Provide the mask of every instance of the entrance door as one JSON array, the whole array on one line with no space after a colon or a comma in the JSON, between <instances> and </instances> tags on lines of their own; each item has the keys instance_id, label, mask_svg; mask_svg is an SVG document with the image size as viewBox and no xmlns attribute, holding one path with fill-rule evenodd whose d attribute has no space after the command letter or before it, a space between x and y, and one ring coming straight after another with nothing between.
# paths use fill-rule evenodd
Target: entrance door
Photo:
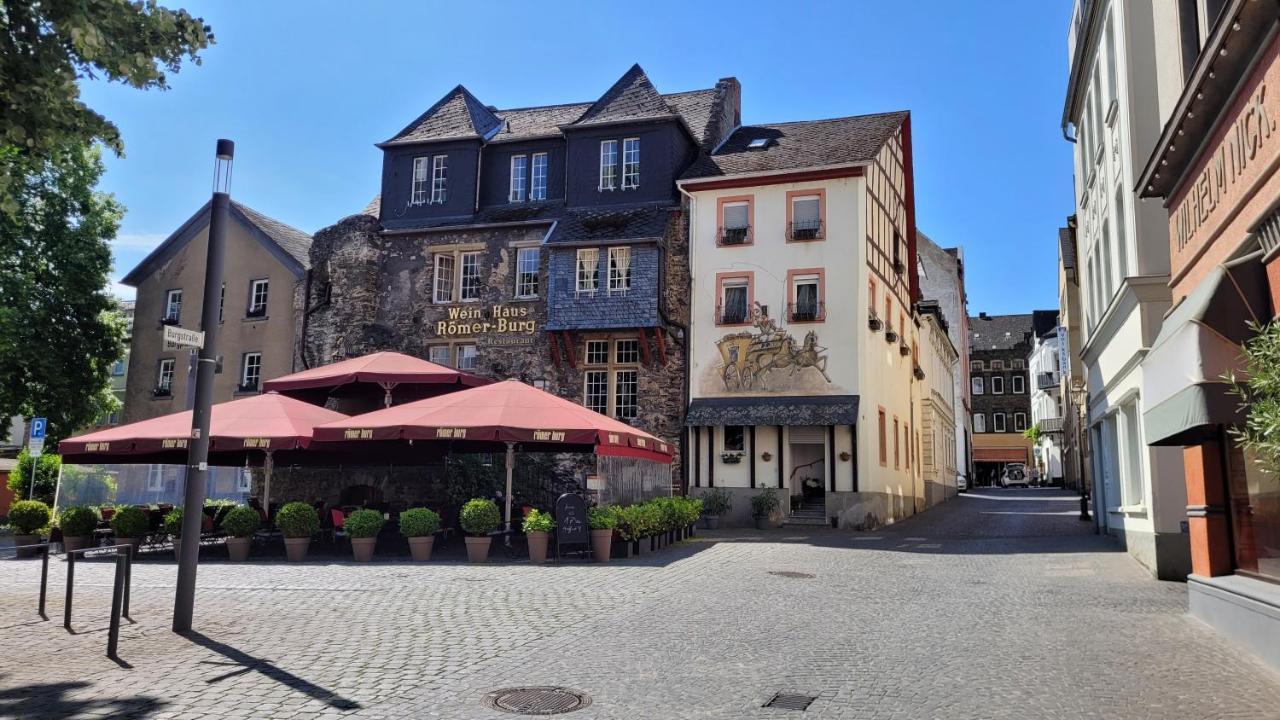
<instances>
[{"instance_id":1,"label":"entrance door","mask_svg":"<svg viewBox=\"0 0 1280 720\"><path fill-rule=\"evenodd\" d=\"M788 485L793 507L806 504L813 505L824 503L827 476L826 459L826 428L819 426L798 426L790 428L789 439Z\"/></svg>"}]
</instances>

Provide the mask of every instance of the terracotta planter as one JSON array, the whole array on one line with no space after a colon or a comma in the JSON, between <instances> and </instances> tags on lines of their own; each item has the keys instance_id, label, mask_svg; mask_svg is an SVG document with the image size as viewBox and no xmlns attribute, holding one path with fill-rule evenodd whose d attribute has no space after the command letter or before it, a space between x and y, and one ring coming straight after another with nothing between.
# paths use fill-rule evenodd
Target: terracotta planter
<instances>
[{"instance_id":1,"label":"terracotta planter","mask_svg":"<svg viewBox=\"0 0 1280 720\"><path fill-rule=\"evenodd\" d=\"M703 518L704 527L711 530L718 529L720 518L716 515L705 515Z\"/></svg>"},{"instance_id":2,"label":"terracotta planter","mask_svg":"<svg viewBox=\"0 0 1280 720\"><path fill-rule=\"evenodd\" d=\"M294 562L300 562L305 560L311 540L308 536L307 538L285 538L286 554L288 560Z\"/></svg>"},{"instance_id":3,"label":"terracotta planter","mask_svg":"<svg viewBox=\"0 0 1280 720\"><path fill-rule=\"evenodd\" d=\"M483 563L487 562L491 542L492 538L487 536L477 537L468 536L465 539L468 560L473 563Z\"/></svg>"},{"instance_id":4,"label":"terracotta planter","mask_svg":"<svg viewBox=\"0 0 1280 720\"><path fill-rule=\"evenodd\" d=\"M546 563L549 537L549 533L535 531L526 534L528 548L530 560L535 564Z\"/></svg>"},{"instance_id":5,"label":"terracotta planter","mask_svg":"<svg viewBox=\"0 0 1280 720\"><path fill-rule=\"evenodd\" d=\"M434 543L434 536L426 536L424 537L411 537L407 538L412 558L414 561L425 562L430 561Z\"/></svg>"},{"instance_id":6,"label":"terracotta planter","mask_svg":"<svg viewBox=\"0 0 1280 720\"><path fill-rule=\"evenodd\" d=\"M368 562L372 560L377 538L351 538L350 542L352 549L355 561L360 562Z\"/></svg>"},{"instance_id":7,"label":"terracotta planter","mask_svg":"<svg viewBox=\"0 0 1280 720\"><path fill-rule=\"evenodd\" d=\"M63 536L62 544L64 552L68 552L82 549L87 546L88 540L88 536Z\"/></svg>"},{"instance_id":8,"label":"terracotta planter","mask_svg":"<svg viewBox=\"0 0 1280 720\"><path fill-rule=\"evenodd\" d=\"M229 537L226 541L226 545L230 558L231 562L246 562L249 556L251 544L251 538L247 537Z\"/></svg>"},{"instance_id":9,"label":"terracotta planter","mask_svg":"<svg viewBox=\"0 0 1280 720\"><path fill-rule=\"evenodd\" d=\"M20 546L40 543L40 536L36 535L14 535L15 546ZM39 552L39 548L31 548L17 551L16 557L22 558L35 557Z\"/></svg>"},{"instance_id":10,"label":"terracotta planter","mask_svg":"<svg viewBox=\"0 0 1280 720\"><path fill-rule=\"evenodd\" d=\"M590 530L591 541L594 557L597 562L608 562L611 556L613 531L612 529Z\"/></svg>"}]
</instances>

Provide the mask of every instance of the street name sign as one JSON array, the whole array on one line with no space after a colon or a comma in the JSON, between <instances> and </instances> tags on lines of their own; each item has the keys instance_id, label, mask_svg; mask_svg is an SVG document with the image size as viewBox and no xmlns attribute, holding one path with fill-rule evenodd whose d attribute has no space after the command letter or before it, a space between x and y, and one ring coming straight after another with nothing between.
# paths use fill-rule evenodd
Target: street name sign
<instances>
[{"instance_id":1,"label":"street name sign","mask_svg":"<svg viewBox=\"0 0 1280 720\"><path fill-rule=\"evenodd\" d=\"M185 348L194 348L199 349L203 348L205 335L203 331L196 331L166 324L163 329L163 338L165 350L175 350Z\"/></svg>"}]
</instances>

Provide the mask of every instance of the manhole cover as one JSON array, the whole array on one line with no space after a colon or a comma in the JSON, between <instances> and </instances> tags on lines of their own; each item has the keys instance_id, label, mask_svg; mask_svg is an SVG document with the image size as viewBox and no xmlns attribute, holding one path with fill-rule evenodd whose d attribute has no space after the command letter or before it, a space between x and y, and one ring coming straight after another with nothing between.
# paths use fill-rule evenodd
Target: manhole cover
<instances>
[{"instance_id":1,"label":"manhole cover","mask_svg":"<svg viewBox=\"0 0 1280 720\"><path fill-rule=\"evenodd\" d=\"M484 701L487 706L510 713L529 715L551 715L571 712L590 705L592 699L583 692L561 687L530 687L502 689L489 693Z\"/></svg>"},{"instance_id":2,"label":"manhole cover","mask_svg":"<svg viewBox=\"0 0 1280 720\"><path fill-rule=\"evenodd\" d=\"M769 574L776 576L789 578L802 579L811 579L815 577L815 575L801 572L789 571L769 571Z\"/></svg>"},{"instance_id":3,"label":"manhole cover","mask_svg":"<svg viewBox=\"0 0 1280 720\"><path fill-rule=\"evenodd\" d=\"M788 693L777 693L762 707L804 711L818 698L816 696Z\"/></svg>"}]
</instances>

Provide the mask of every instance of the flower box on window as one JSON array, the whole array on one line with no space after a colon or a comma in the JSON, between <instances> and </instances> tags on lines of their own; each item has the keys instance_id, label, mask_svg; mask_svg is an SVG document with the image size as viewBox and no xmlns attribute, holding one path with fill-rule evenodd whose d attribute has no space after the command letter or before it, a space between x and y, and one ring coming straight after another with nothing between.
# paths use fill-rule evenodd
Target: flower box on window
<instances>
[{"instance_id":1,"label":"flower box on window","mask_svg":"<svg viewBox=\"0 0 1280 720\"><path fill-rule=\"evenodd\" d=\"M171 389L167 387L157 387L152 389L152 396L158 398L167 397L171 397Z\"/></svg>"},{"instance_id":2,"label":"flower box on window","mask_svg":"<svg viewBox=\"0 0 1280 720\"><path fill-rule=\"evenodd\" d=\"M724 464L739 464L742 459L742 453L736 452L726 452L721 454L721 459Z\"/></svg>"},{"instance_id":3,"label":"flower box on window","mask_svg":"<svg viewBox=\"0 0 1280 720\"><path fill-rule=\"evenodd\" d=\"M898 342L899 337L897 332L890 328L886 330L885 335L886 342L892 344Z\"/></svg>"},{"instance_id":4,"label":"flower box on window","mask_svg":"<svg viewBox=\"0 0 1280 720\"><path fill-rule=\"evenodd\" d=\"M879 331L883 327L883 323L873 311L869 315L868 325L870 330L875 331Z\"/></svg>"},{"instance_id":5,"label":"flower box on window","mask_svg":"<svg viewBox=\"0 0 1280 720\"><path fill-rule=\"evenodd\" d=\"M175 326L179 325L179 318L175 317L167 316L160 319L160 325Z\"/></svg>"},{"instance_id":6,"label":"flower box on window","mask_svg":"<svg viewBox=\"0 0 1280 720\"><path fill-rule=\"evenodd\" d=\"M903 356L907 356L911 354L911 349L905 342L901 342L899 346L900 354Z\"/></svg>"},{"instance_id":7,"label":"flower box on window","mask_svg":"<svg viewBox=\"0 0 1280 720\"><path fill-rule=\"evenodd\" d=\"M914 375L917 380L921 380L925 379L925 371L918 365L914 367L913 372Z\"/></svg>"},{"instance_id":8,"label":"flower box on window","mask_svg":"<svg viewBox=\"0 0 1280 720\"><path fill-rule=\"evenodd\" d=\"M895 259L893 262L893 269L895 273L900 275L905 273L905 266L904 262L900 259Z\"/></svg>"}]
</instances>

